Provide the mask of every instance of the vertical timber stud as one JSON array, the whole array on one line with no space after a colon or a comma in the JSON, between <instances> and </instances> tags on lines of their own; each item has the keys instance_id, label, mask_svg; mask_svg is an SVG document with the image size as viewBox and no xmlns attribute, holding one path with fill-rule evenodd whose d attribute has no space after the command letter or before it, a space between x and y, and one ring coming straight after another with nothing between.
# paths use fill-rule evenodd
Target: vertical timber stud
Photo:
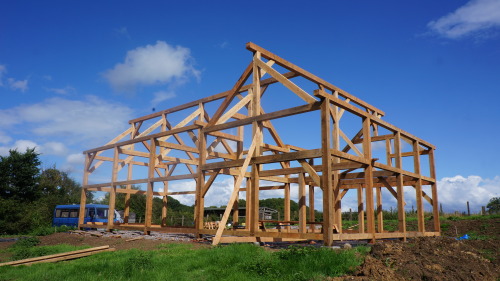
<instances>
[{"instance_id":1,"label":"vertical timber stud","mask_svg":"<svg viewBox=\"0 0 500 281\"><path fill-rule=\"evenodd\" d=\"M370 163L365 169L365 186L366 206L367 228L367 232L373 234L372 243L375 239L375 224L374 209L373 186L373 167L372 163L371 140L371 119L368 117L363 117L363 152L366 160Z\"/></svg>"},{"instance_id":2,"label":"vertical timber stud","mask_svg":"<svg viewBox=\"0 0 500 281\"><path fill-rule=\"evenodd\" d=\"M259 184L260 180L259 176L260 164L253 164L251 170L251 203L250 207L252 212L252 219L250 222L250 235L255 236L258 231L259 225ZM260 115L261 109L260 98L261 94L260 77L260 70L257 65L256 61L261 59L261 52L255 52L253 62L253 73L252 71L253 82L251 108L253 117ZM261 156L262 136L262 127L260 121L254 121L252 124L252 133L255 138L256 144L253 155L247 155L247 157L257 156Z\"/></svg>"},{"instance_id":3,"label":"vertical timber stud","mask_svg":"<svg viewBox=\"0 0 500 281\"><path fill-rule=\"evenodd\" d=\"M332 168L331 155L330 149L331 139L330 109L330 100L324 99L321 105L321 122L322 166L322 178L321 183L323 191L323 238L325 246L331 246L333 242L333 222L334 218L333 193Z\"/></svg>"},{"instance_id":4,"label":"vertical timber stud","mask_svg":"<svg viewBox=\"0 0 500 281\"><path fill-rule=\"evenodd\" d=\"M306 212L306 196L305 187L306 189L305 174L300 172L298 176L299 194L299 233L306 233L306 219L307 221Z\"/></svg>"},{"instance_id":5,"label":"vertical timber stud","mask_svg":"<svg viewBox=\"0 0 500 281\"><path fill-rule=\"evenodd\" d=\"M114 213L115 209L116 193L116 186L115 182L117 181L118 167L119 153L119 149L118 147L114 147L114 154L112 170L112 183L111 190L109 198L108 221L107 226L107 231L112 231L114 224Z\"/></svg>"},{"instance_id":6,"label":"vertical timber stud","mask_svg":"<svg viewBox=\"0 0 500 281\"><path fill-rule=\"evenodd\" d=\"M162 199L162 204L161 223L161 227L166 227L167 225L167 212L168 196L167 198L168 190L168 181L164 181L164 187ZM167 116L164 112L162 115L162 121L161 132L165 132L167 129L167 124L166 120ZM165 148L161 147L160 148L160 155L163 155ZM164 171L164 176L166 176L169 168L165 168Z\"/></svg>"},{"instance_id":7,"label":"vertical timber stud","mask_svg":"<svg viewBox=\"0 0 500 281\"><path fill-rule=\"evenodd\" d=\"M290 221L291 217L290 197L290 183L285 183L284 186L284 221ZM286 225L285 228L287 231L290 230L290 224L288 223L284 224Z\"/></svg>"},{"instance_id":8,"label":"vertical timber stud","mask_svg":"<svg viewBox=\"0 0 500 281\"><path fill-rule=\"evenodd\" d=\"M425 230L424 211L423 203L422 184L420 166L420 154L419 150L420 146L418 141L415 140L413 143L414 161L414 167L415 173L419 175L419 177L416 183L416 202L417 206L418 226L418 231L420 232L424 232Z\"/></svg>"},{"instance_id":9,"label":"vertical timber stud","mask_svg":"<svg viewBox=\"0 0 500 281\"><path fill-rule=\"evenodd\" d=\"M358 184L357 191L358 211L358 225L359 233L365 233L365 229L364 210L363 191L363 186L362 184Z\"/></svg>"},{"instance_id":10,"label":"vertical timber stud","mask_svg":"<svg viewBox=\"0 0 500 281\"><path fill-rule=\"evenodd\" d=\"M433 213L434 231L437 232L441 232L440 226L439 215L439 211L438 196L437 191L436 174L434 156L434 149L430 148L429 153L429 158L430 176L434 181L431 186L432 192L433 206Z\"/></svg>"},{"instance_id":11,"label":"vertical timber stud","mask_svg":"<svg viewBox=\"0 0 500 281\"><path fill-rule=\"evenodd\" d=\"M127 224L129 223L130 209L130 201L131 195L130 193L126 193L125 195L124 210L124 223ZM132 180L132 173L133 165L132 163L128 163L127 166L127 180ZM131 184L127 184L126 187L126 189L131 189Z\"/></svg>"},{"instance_id":12,"label":"vertical timber stud","mask_svg":"<svg viewBox=\"0 0 500 281\"><path fill-rule=\"evenodd\" d=\"M397 197L398 223L398 231L403 234L403 240L406 241L406 221L405 212L404 189L403 176L400 172L396 175ZM394 144L395 148L396 164L396 168L400 170L402 169L402 154L401 135L398 130L395 134Z\"/></svg>"},{"instance_id":13,"label":"vertical timber stud","mask_svg":"<svg viewBox=\"0 0 500 281\"><path fill-rule=\"evenodd\" d=\"M340 184L340 173L338 168L331 172L333 173L333 191L334 213L334 223L336 224L338 232L342 234L342 214L341 207ZM340 117L338 112L338 106L334 106L332 111L333 115L332 146L333 149L339 151L340 149L340 123L339 125ZM333 164L340 164L340 157L333 157ZM338 94L335 90L334 96L338 98Z\"/></svg>"},{"instance_id":14,"label":"vertical timber stud","mask_svg":"<svg viewBox=\"0 0 500 281\"><path fill-rule=\"evenodd\" d=\"M205 183L205 172L202 168L206 161L207 156L206 137L207 136L203 129L198 129L198 142L199 160L197 170L198 175L196 185L195 211L194 219L195 221L196 237L200 239L200 232L203 228L204 208L204 203L202 191L204 187ZM200 103L199 107L201 111L200 114L200 119L202 120L204 113L204 108L202 103Z\"/></svg>"},{"instance_id":15,"label":"vertical timber stud","mask_svg":"<svg viewBox=\"0 0 500 281\"><path fill-rule=\"evenodd\" d=\"M376 210L377 214L377 229L378 233L383 233L383 218L382 199L382 188L380 187L376 187L376 196L377 206Z\"/></svg>"},{"instance_id":16,"label":"vertical timber stud","mask_svg":"<svg viewBox=\"0 0 500 281\"><path fill-rule=\"evenodd\" d=\"M146 199L145 222L145 226L144 233L149 235L150 233L149 227L151 227L152 219L153 192L154 190L154 181L153 181L156 163L156 141L153 137L150 140L150 148L148 176L148 184L146 192Z\"/></svg>"},{"instance_id":17,"label":"vertical timber stud","mask_svg":"<svg viewBox=\"0 0 500 281\"><path fill-rule=\"evenodd\" d=\"M314 201L315 197L314 194L314 190L315 186L313 185L309 185L309 221L311 222L315 222L315 210ZM312 232L314 232L316 228L316 225L314 224L310 224L311 233Z\"/></svg>"},{"instance_id":18,"label":"vertical timber stud","mask_svg":"<svg viewBox=\"0 0 500 281\"><path fill-rule=\"evenodd\" d=\"M85 210L87 196L86 195L86 188L88 184L89 169L90 163L90 154L86 152L85 157L84 172L83 176L82 187L80 203L79 220L78 224L84 224Z\"/></svg>"}]
</instances>

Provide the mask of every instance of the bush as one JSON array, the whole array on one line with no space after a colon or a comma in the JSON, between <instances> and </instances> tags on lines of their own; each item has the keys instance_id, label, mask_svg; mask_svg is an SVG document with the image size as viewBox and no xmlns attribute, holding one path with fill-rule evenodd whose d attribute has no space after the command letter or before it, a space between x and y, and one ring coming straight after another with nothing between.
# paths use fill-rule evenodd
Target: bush
<instances>
[{"instance_id":1,"label":"bush","mask_svg":"<svg viewBox=\"0 0 500 281\"><path fill-rule=\"evenodd\" d=\"M40 242L40 240L36 237L22 237L15 243L10 247L15 248L29 248L37 246Z\"/></svg>"}]
</instances>

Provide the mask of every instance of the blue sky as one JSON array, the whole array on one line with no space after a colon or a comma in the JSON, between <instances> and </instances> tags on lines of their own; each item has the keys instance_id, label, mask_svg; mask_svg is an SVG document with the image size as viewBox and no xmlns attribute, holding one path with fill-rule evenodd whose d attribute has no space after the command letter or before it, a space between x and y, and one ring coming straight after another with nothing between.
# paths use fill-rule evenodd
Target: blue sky
<instances>
[{"instance_id":1,"label":"blue sky","mask_svg":"<svg viewBox=\"0 0 500 281\"><path fill-rule=\"evenodd\" d=\"M251 59L251 53L245 49L245 43L251 41L294 63L386 112L385 120L435 145L440 194L440 200L447 210L462 210L468 199L475 211L490 198L500 195L500 109L500 0L450 1L425 1L268 1L184 1L177 3L146 1L14 1L3 3L0 15L0 153L4 156L10 149L36 146L46 167L54 166L69 171L77 180L81 180L83 156L81 151L104 144L126 128L128 120L163 109L230 89ZM213 204L225 204L214 200Z\"/></svg>"}]
</instances>

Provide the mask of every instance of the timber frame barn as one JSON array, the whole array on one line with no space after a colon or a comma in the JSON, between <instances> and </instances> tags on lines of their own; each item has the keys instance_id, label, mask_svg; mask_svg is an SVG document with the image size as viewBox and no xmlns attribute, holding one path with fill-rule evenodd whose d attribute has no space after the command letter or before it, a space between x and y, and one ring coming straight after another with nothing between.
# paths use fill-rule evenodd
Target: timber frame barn
<instances>
[{"instance_id":1,"label":"timber frame barn","mask_svg":"<svg viewBox=\"0 0 500 281\"><path fill-rule=\"evenodd\" d=\"M440 235L439 216L433 145L383 120L384 112L309 72L252 43L247 43L246 48L253 53L253 58L231 90L131 120L128 129L103 146L85 151L85 161L79 218L79 228L99 228L182 233L191 233L199 237L213 235L213 244L233 242L315 240L322 240L326 246L337 240L369 240ZM167 224L167 196L191 194L194 204L194 226L178 227ZM108 223L83 223L87 191L101 191L109 193ZM259 221L259 197L262 192L281 192L284 199L283 221ZM227 206L217 229L204 227L204 200L209 192L227 201ZM129 203L131 194L146 194L145 218L142 224L128 223ZM385 230L382 208L382 192L397 205L398 226L396 231ZM357 202L357 227L342 227L342 201L349 192L352 202ZM418 226L408 231L405 209L405 191L415 197ZM125 193L124 224L112 223L118 193ZM213 190L215 179L224 177L234 182L234 190L229 194ZM154 196L163 198L160 223L152 224ZM290 199L292 193L298 195L299 221L290 221ZM246 197L245 224L238 224L238 197ZM314 202L322 202L322 221L315 221ZM425 204L433 219L425 225L424 212ZM266 97L271 95L284 102L266 103ZM229 219L236 226L229 229L225 226ZM277 228L265 227L273 222ZM274 110L264 112L266 105ZM287 140L280 130L289 134Z\"/></svg>"}]
</instances>

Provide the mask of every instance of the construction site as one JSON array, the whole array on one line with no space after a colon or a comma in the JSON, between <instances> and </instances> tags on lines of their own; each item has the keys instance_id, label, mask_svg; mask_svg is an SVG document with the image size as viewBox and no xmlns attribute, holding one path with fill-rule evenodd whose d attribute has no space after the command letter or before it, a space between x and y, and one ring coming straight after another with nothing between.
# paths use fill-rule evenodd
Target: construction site
<instances>
[{"instance_id":1,"label":"construction site","mask_svg":"<svg viewBox=\"0 0 500 281\"><path fill-rule=\"evenodd\" d=\"M439 209L434 152L436 146L383 120L385 112L286 60L253 43L246 43L250 62L233 85L226 85L229 90L131 120L128 129L104 145L84 151L85 159L78 228L99 228L142 231L146 234L156 232L193 234L197 237L212 236L212 244L239 242L267 242L313 240L321 240L324 245L331 246L334 241L351 240L367 240L373 242L380 239L395 238L404 240L408 238L440 235ZM169 225L167 218L168 196L174 196L192 195L194 208L194 225L180 227ZM109 192L108 223L85 223L84 218L87 192ZM284 212L278 221L259 216L259 200L267 192L279 192L284 200ZM216 196L226 203L218 227L208 227L204 220L206 196ZM130 207L128 201L133 194L146 194L145 219L141 224L129 222ZM346 195L356 199L357 224L355 228L343 226L342 202ZM384 224L384 204L395 204L398 224L397 230L388 230ZM121 193L125 194L124 223L113 223L113 217L117 196ZM153 224L153 197L162 197L161 224ZM406 210L413 208L417 214L417 231L407 230ZM291 220L290 203L292 194L296 194L299 207L298 221ZM222 192L213 183L233 179L233 188L230 194ZM415 206L407 206L404 194L412 193ZM240 198L246 198L246 206L237 206ZM322 220L315 219L315 210L322 212ZM227 77L236 77L241 73L227 73ZM418 110L408 106L408 111Z\"/></svg>"}]
</instances>

